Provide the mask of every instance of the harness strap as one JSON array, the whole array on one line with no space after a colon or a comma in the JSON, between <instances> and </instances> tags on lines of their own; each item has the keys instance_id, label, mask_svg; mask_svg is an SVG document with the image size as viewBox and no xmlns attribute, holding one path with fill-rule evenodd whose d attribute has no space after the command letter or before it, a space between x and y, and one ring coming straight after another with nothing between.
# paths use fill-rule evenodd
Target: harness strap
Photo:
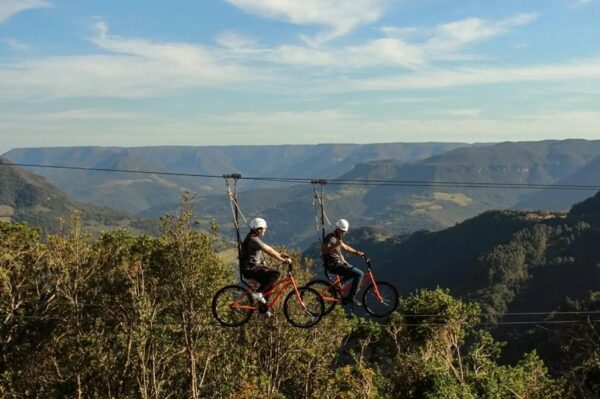
<instances>
[{"instance_id":1,"label":"harness strap","mask_svg":"<svg viewBox=\"0 0 600 399\"><path fill-rule=\"evenodd\" d=\"M236 244L238 255L238 260L241 260L241 239L239 221L239 216L241 216L245 223L249 224L240 209L238 200L237 195L237 182L242 176L238 174L233 174L231 175L223 175L224 180L225 179L228 197L233 217L233 223L236 230ZM234 182L233 189L232 188L229 179L233 179Z\"/></svg>"},{"instance_id":2,"label":"harness strap","mask_svg":"<svg viewBox=\"0 0 600 399\"><path fill-rule=\"evenodd\" d=\"M325 238L325 221L329 226L331 223L325 212L325 208L324 204L325 200L324 187L327 183L327 181L323 179L318 180L312 180L311 182L313 185L313 206L315 209L315 217L317 232L319 236L319 231L321 231L321 236L318 241L324 242ZM320 195L317 189L317 185L320 185ZM319 207L317 209L317 202Z\"/></svg>"}]
</instances>

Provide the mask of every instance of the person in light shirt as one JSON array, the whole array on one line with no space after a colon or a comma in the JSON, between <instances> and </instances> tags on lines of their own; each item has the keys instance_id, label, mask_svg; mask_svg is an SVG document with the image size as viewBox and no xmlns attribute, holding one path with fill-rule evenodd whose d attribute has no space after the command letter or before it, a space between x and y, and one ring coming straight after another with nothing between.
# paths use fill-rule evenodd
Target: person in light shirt
<instances>
[{"instance_id":1,"label":"person in light shirt","mask_svg":"<svg viewBox=\"0 0 600 399\"><path fill-rule=\"evenodd\" d=\"M250 230L241 244L240 267L243 278L254 280L260 284L253 294L253 296L262 306L258 307L260 311L269 317L272 316L271 312L264 306L267 302L267 297L263 294L270 290L280 276L280 272L267 267L264 262L264 253L287 264L293 263L286 253L280 253L273 248L262 241L267 229L267 224L264 218L253 218L249 224Z\"/></svg>"}]
</instances>

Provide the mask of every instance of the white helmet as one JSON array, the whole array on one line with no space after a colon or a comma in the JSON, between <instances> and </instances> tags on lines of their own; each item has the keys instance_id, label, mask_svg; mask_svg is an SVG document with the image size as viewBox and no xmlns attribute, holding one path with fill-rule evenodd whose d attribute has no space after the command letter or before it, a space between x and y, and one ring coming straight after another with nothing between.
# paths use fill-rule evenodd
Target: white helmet
<instances>
[{"instance_id":1,"label":"white helmet","mask_svg":"<svg viewBox=\"0 0 600 399\"><path fill-rule=\"evenodd\" d=\"M266 229L267 227L267 223L265 219L261 218L255 218L250 221L249 226L251 229L255 230L259 228L263 228Z\"/></svg>"},{"instance_id":2,"label":"white helmet","mask_svg":"<svg viewBox=\"0 0 600 399\"><path fill-rule=\"evenodd\" d=\"M349 223L347 220L343 219L339 219L336 223L336 228L340 229L342 231L347 232L349 228Z\"/></svg>"}]
</instances>

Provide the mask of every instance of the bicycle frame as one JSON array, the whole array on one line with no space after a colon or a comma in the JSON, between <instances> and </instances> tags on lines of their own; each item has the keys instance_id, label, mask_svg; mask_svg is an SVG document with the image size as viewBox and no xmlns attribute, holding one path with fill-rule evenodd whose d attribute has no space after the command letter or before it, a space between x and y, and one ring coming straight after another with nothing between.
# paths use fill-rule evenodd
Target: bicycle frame
<instances>
[{"instance_id":1,"label":"bicycle frame","mask_svg":"<svg viewBox=\"0 0 600 399\"><path fill-rule=\"evenodd\" d=\"M291 272L291 267L288 271L288 276L275 282L275 284L267 291L262 294L270 298L273 293L275 293L275 297L270 302L265 303L268 308L272 308L277 303L279 299L288 288L292 286L297 297L303 309L306 309L306 306L302 300L295 280ZM252 305L241 305L237 302L242 298L243 294L235 299L231 305L232 308L239 309L256 309L259 307ZM241 280L246 285L254 292L258 286L258 283L254 282L251 285Z\"/></svg>"},{"instance_id":2,"label":"bicycle frame","mask_svg":"<svg viewBox=\"0 0 600 399\"><path fill-rule=\"evenodd\" d=\"M371 270L371 265L370 260L366 260L368 270L364 276L359 287L358 291L362 290L370 282L374 286L374 290L379 301L383 300L373 274ZM340 276L336 274L336 278L332 284L330 285L328 289L335 287L339 290L340 294L342 295L351 288L351 283L345 284L344 283ZM327 298L323 297L324 301L338 301L333 298Z\"/></svg>"}]
</instances>

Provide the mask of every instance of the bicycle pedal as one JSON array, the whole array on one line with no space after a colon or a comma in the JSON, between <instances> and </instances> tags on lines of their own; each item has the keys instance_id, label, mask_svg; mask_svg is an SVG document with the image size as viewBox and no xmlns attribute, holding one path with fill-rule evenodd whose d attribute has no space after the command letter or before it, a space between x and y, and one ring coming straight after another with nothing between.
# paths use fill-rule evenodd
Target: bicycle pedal
<instances>
[{"instance_id":1,"label":"bicycle pedal","mask_svg":"<svg viewBox=\"0 0 600 399\"><path fill-rule=\"evenodd\" d=\"M269 309L268 306L262 303L259 303L258 306L258 312L264 315L270 314L271 316L266 316L268 317L272 317L272 313L273 314Z\"/></svg>"}]
</instances>

